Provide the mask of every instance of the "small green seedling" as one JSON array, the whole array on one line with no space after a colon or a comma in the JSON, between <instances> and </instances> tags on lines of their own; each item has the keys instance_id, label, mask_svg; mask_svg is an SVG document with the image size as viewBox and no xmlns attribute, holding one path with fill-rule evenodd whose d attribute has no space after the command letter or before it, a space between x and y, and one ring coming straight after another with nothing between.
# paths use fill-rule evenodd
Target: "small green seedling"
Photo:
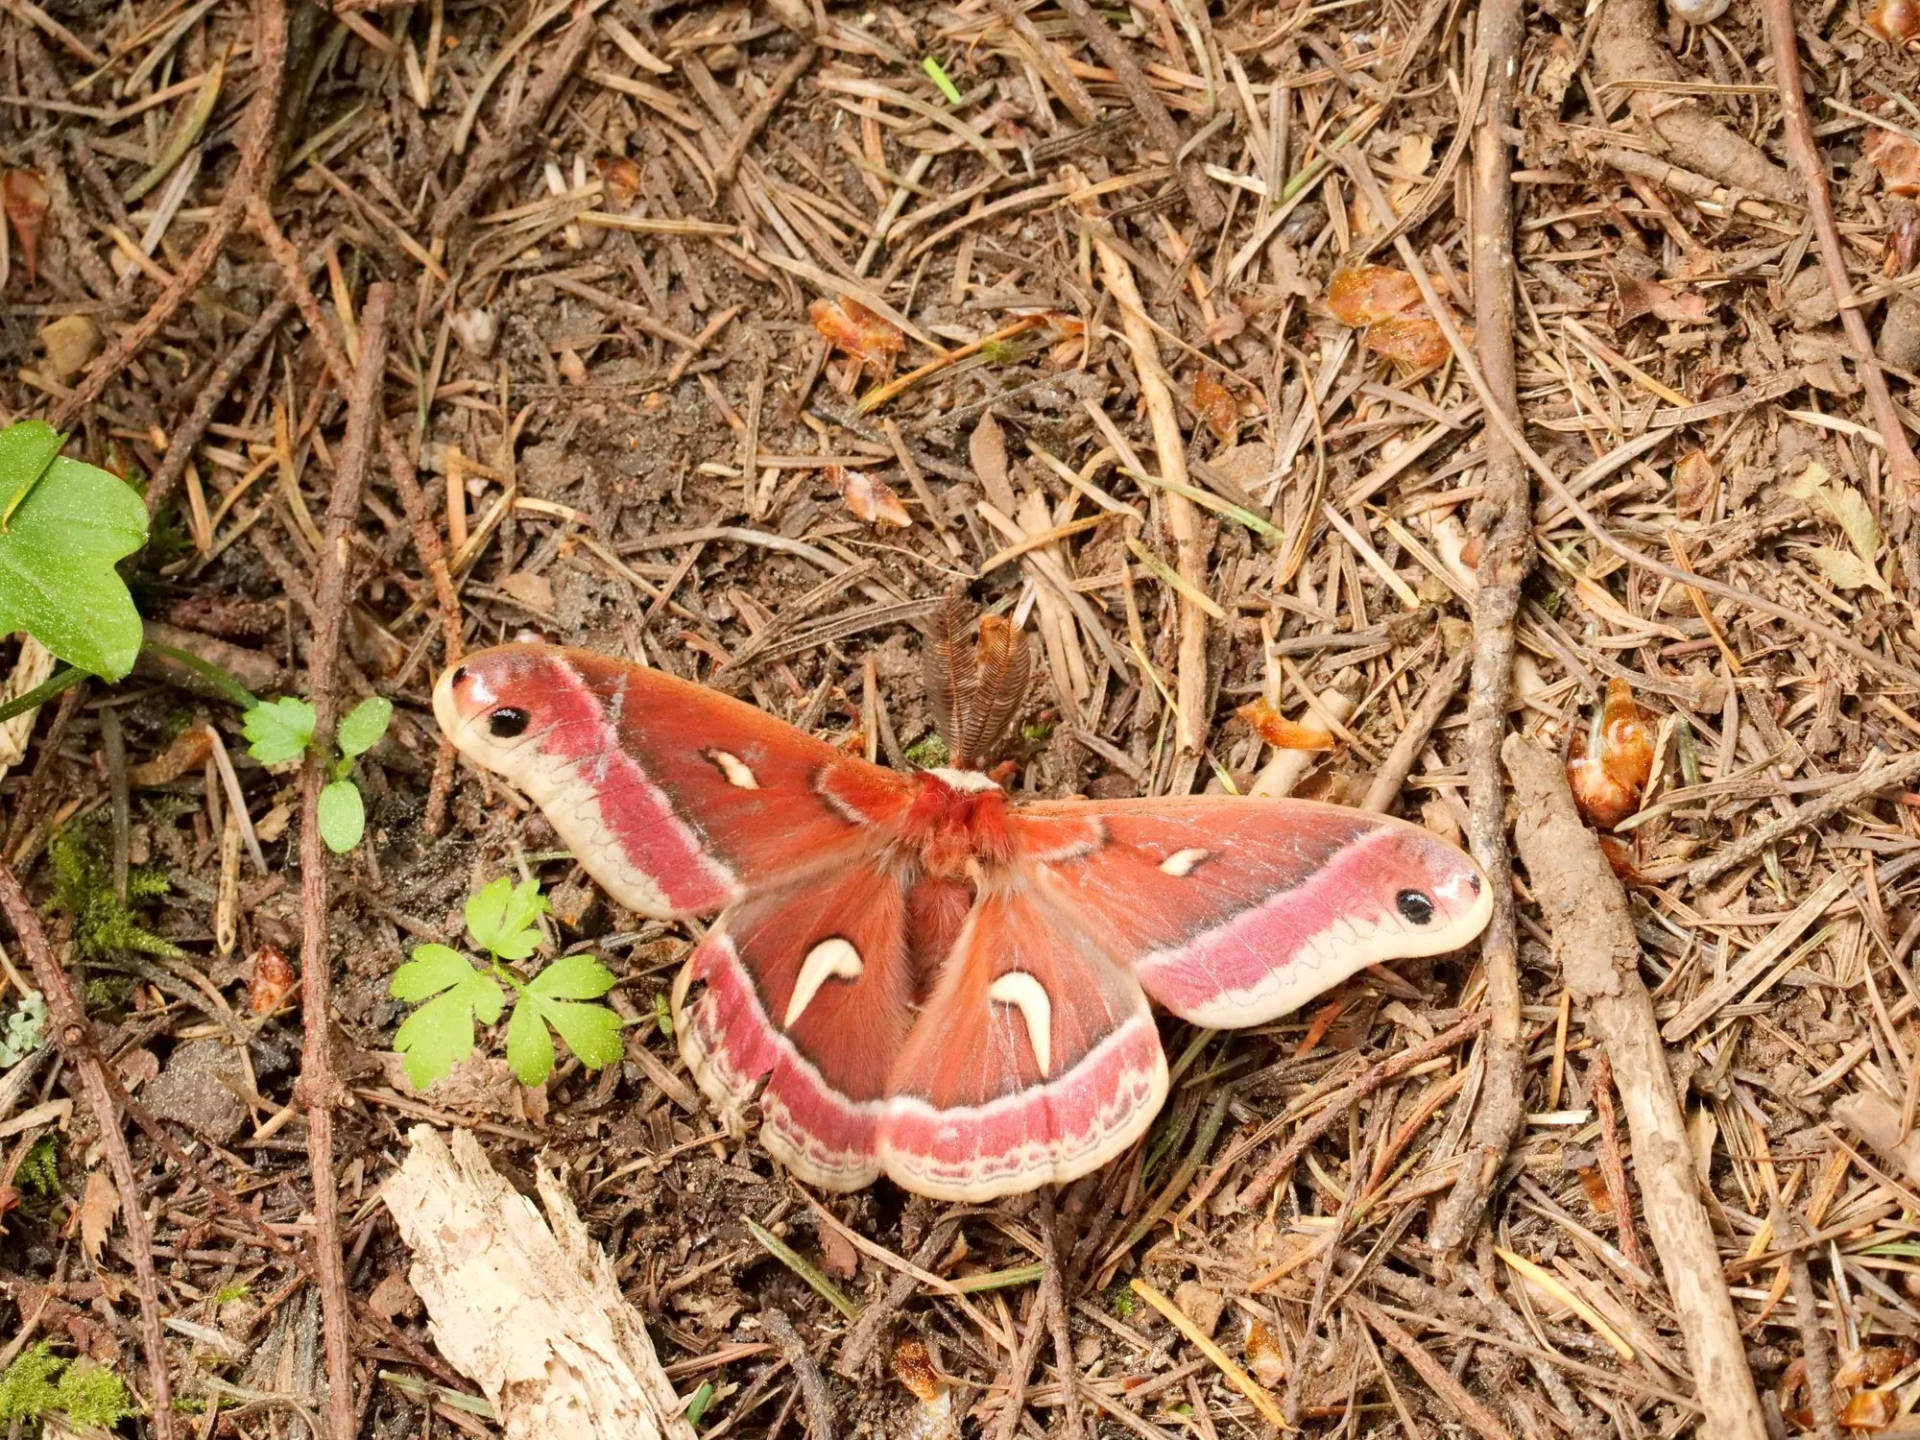
<instances>
[{"instance_id":1,"label":"small green seedling","mask_svg":"<svg viewBox=\"0 0 1920 1440\"><path fill-rule=\"evenodd\" d=\"M448 945L419 945L392 978L391 995L419 1007L401 1025L395 1039L411 1084L425 1091L475 1049L474 1023L497 1024L513 991L512 1014L507 1027L506 1057L513 1072L524 1085L540 1086L552 1072L556 1055L549 1026L590 1070L617 1060L623 1052L620 1016L597 1000L616 983L611 971L584 953L560 957L528 979L512 964L532 957L543 939L537 920L551 908L533 880L514 885L503 875L470 897L464 909L468 934L490 957L484 969Z\"/></svg>"},{"instance_id":2,"label":"small green seedling","mask_svg":"<svg viewBox=\"0 0 1920 1440\"><path fill-rule=\"evenodd\" d=\"M106 470L59 456L66 437L41 421L27 419L0 430L0 634L25 630L68 666L112 680L123 678L132 668L142 642L142 622L114 563L142 547L149 533L146 505L133 488Z\"/></svg>"},{"instance_id":3,"label":"small green seedling","mask_svg":"<svg viewBox=\"0 0 1920 1440\"><path fill-rule=\"evenodd\" d=\"M46 1009L44 998L38 991L29 991L12 1007L0 1013L0 1071L19 1063L38 1048L45 1033Z\"/></svg>"},{"instance_id":4,"label":"small green seedling","mask_svg":"<svg viewBox=\"0 0 1920 1440\"><path fill-rule=\"evenodd\" d=\"M365 803L350 774L355 759L376 744L388 728L393 710L391 702L381 697L368 697L338 723L336 735L337 756L332 762L333 779L319 792L318 819L322 839L335 854L344 854L358 845L365 831ZM257 702L244 713L242 730L254 758L267 766L300 758L312 743L316 715L310 701L285 696L279 700Z\"/></svg>"}]
</instances>

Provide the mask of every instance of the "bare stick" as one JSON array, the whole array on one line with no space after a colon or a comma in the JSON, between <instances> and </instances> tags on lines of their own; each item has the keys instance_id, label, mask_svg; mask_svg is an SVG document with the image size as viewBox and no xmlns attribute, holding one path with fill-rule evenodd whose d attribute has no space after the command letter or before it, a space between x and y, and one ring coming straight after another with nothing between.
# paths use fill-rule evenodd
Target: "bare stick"
<instances>
[{"instance_id":1,"label":"bare stick","mask_svg":"<svg viewBox=\"0 0 1920 1440\"><path fill-rule=\"evenodd\" d=\"M409 524L415 547L433 585L443 633L444 665L455 664L463 652L462 610L451 576L440 534L434 525L412 461L384 417L378 426L382 452ZM272 255L336 385L345 391L351 387L352 375L344 355L328 330L317 297L309 284L295 248L281 231L263 200L250 208L249 223ZM453 758L451 744L443 739L437 756L427 806L426 829L436 835L443 829Z\"/></svg>"},{"instance_id":2,"label":"bare stick","mask_svg":"<svg viewBox=\"0 0 1920 1440\"><path fill-rule=\"evenodd\" d=\"M1871 336L1853 294L1842 244L1833 213L1828 177L1808 117L1791 0L1764 0L1763 10L1772 42L1788 153L1801 180L1829 282L1887 453L1889 470L1904 506L1920 509L1920 467L1876 357Z\"/></svg>"},{"instance_id":3,"label":"bare stick","mask_svg":"<svg viewBox=\"0 0 1920 1440\"><path fill-rule=\"evenodd\" d=\"M1765 1440L1767 1433L1714 1235L1703 1204L1688 1130L1677 1098L1649 993L1638 969L1639 945L1623 888L1576 809L1559 759L1515 734L1502 747L1518 810L1515 832L1519 853L1552 934L1553 949L1570 990L1612 1062L1624 1109L1647 1221L1685 1341L1704 1417L1700 1433L1721 1440Z\"/></svg>"},{"instance_id":4,"label":"bare stick","mask_svg":"<svg viewBox=\"0 0 1920 1440\"><path fill-rule=\"evenodd\" d=\"M44 998L63 1060L78 1074L97 1124L115 1182L139 1292L142 1340L152 1391L151 1417L158 1440L172 1440L176 1432L150 1229L132 1160L91 1026L67 976L49 946L39 919L10 866L0 859L0 905L24 952Z\"/></svg>"},{"instance_id":5,"label":"bare stick","mask_svg":"<svg viewBox=\"0 0 1920 1440\"><path fill-rule=\"evenodd\" d=\"M1224 213L1193 158L1181 159L1187 141L1125 44L1085 0L1058 0L1062 8L1115 76L1144 122L1155 145L1166 152L1169 165L1174 165L1188 196L1193 215L1204 231L1216 231L1224 221Z\"/></svg>"},{"instance_id":6,"label":"bare stick","mask_svg":"<svg viewBox=\"0 0 1920 1440\"><path fill-rule=\"evenodd\" d=\"M1360 807L1379 814L1390 811L1440 718L1451 704L1474 653L1468 647L1455 652L1442 671L1433 678L1383 761Z\"/></svg>"},{"instance_id":7,"label":"bare stick","mask_svg":"<svg viewBox=\"0 0 1920 1440\"><path fill-rule=\"evenodd\" d=\"M1867 768L1821 796L1772 821L1757 828L1689 869L1687 878L1696 889L1757 856L1786 837L1817 824L1850 805L1884 789L1903 787L1920 774L1920 753L1912 753L1871 768Z\"/></svg>"},{"instance_id":8,"label":"bare stick","mask_svg":"<svg viewBox=\"0 0 1920 1440\"><path fill-rule=\"evenodd\" d=\"M819 54L817 45L807 44L783 67L766 92L755 101L726 147L715 170L715 186L721 190L729 186L748 147L798 81L813 65Z\"/></svg>"},{"instance_id":9,"label":"bare stick","mask_svg":"<svg viewBox=\"0 0 1920 1440\"><path fill-rule=\"evenodd\" d=\"M316 720L303 771L300 843L302 918L302 994L305 1028L297 1095L308 1111L307 1142L314 1194L316 1268L320 1283L329 1386L328 1415L331 1440L353 1440L356 1430L348 1324L349 1312L333 1162L333 1109L345 1100L346 1090L336 1071L330 1041L331 1008L328 945L328 855L320 833L319 796L328 773L339 707L333 679L346 603L345 585L349 532L357 514L380 407L380 384L385 365L391 284L371 285L361 316L360 351L351 389L345 436L340 447L318 564L315 629L309 660L309 690Z\"/></svg>"},{"instance_id":10,"label":"bare stick","mask_svg":"<svg viewBox=\"0 0 1920 1440\"><path fill-rule=\"evenodd\" d=\"M1456 1252L1476 1228L1524 1117L1524 1083L1517 948L1499 747L1506 732L1518 606L1530 562L1531 489L1516 449L1497 429L1486 431L1486 497L1479 520L1486 526L1473 608L1473 667L1469 690L1467 751L1470 850L1492 884L1492 915L1480 947L1491 1021L1478 1100L1466 1144L1467 1162L1429 1230L1428 1243L1435 1251ZM1482 0L1477 47L1486 75L1483 104L1473 139L1472 269L1478 358L1489 391L1503 414L1518 414L1514 351L1514 292L1512 150L1514 91L1524 30L1520 0Z\"/></svg>"},{"instance_id":11,"label":"bare stick","mask_svg":"<svg viewBox=\"0 0 1920 1440\"><path fill-rule=\"evenodd\" d=\"M266 181L276 127L288 33L283 0L257 0L254 53L257 87L242 119L239 162L201 240L144 316L93 362L79 384L53 408L49 421L62 430L101 395L109 381L126 370L133 358L202 283L249 202L261 192Z\"/></svg>"}]
</instances>

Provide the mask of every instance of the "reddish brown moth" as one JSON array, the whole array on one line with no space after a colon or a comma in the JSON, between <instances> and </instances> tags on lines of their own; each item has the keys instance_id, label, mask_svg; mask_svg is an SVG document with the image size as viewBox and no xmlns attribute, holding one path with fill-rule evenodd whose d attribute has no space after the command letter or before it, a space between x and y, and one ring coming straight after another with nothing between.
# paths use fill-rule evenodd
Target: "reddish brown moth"
<instances>
[{"instance_id":1,"label":"reddish brown moth","mask_svg":"<svg viewBox=\"0 0 1920 1440\"><path fill-rule=\"evenodd\" d=\"M855 1189L885 1174L908 1191L970 1202L1080 1177L1118 1155L1143 1134L1167 1094L1168 1072L1149 1000L1199 1025L1240 1028L1278 1018L1370 963L1455 950L1478 935L1490 914L1490 892L1470 858L1414 825L1349 809L1294 800L1206 796L1110 801L1015 801L981 769L1019 713L1029 669L1017 632L990 619L977 650L959 638L950 612L928 643L930 695L953 747L953 765L906 775L860 761L744 703L668 675L592 652L515 644L472 654L437 682L434 714L459 751L531 796L592 877L620 904L657 919L719 915L675 982L676 1035L691 1073L737 1134L757 1096L763 1145L801 1179L834 1190Z\"/></svg>"}]
</instances>

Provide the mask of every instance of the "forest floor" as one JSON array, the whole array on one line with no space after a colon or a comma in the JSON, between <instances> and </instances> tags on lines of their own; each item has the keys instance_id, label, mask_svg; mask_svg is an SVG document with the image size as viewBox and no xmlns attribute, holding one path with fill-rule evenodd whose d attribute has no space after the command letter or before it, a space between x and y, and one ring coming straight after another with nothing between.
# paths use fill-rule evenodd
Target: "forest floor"
<instances>
[{"instance_id":1,"label":"forest floor","mask_svg":"<svg viewBox=\"0 0 1920 1440\"><path fill-rule=\"evenodd\" d=\"M0 0L0 419L50 417L78 455L143 485L156 521L128 576L151 636L228 669L259 695L389 696L393 728L357 765L368 838L347 856L301 865L300 768L250 758L235 706L153 651L124 683L83 685L6 728L5 849L90 1020L0 1071L0 1367L39 1345L104 1363L174 1412L125 1422L156 1435L495 1434L487 1404L437 1356L379 1190L417 1123L469 1127L516 1186L553 1170L604 1247L701 1434L1241 1436L1516 1436L1920 1435L1919 931L1920 503L1920 102L1912 0L1745 0L1697 27L1647 0L1356 0L763 4ZM1375 969L1277 1024L1218 1034L1162 1019L1173 1095L1142 1146L1057 1195L960 1208L873 1189L809 1195L697 1096L660 1017L689 932L629 916L597 893L535 810L443 749L428 698L449 653L526 635L646 659L897 767L928 755L918 625L952 584L1030 630L1041 673L1011 785L1021 795L1285 792L1395 811L1474 848L1515 904L1482 949ZM460 943L466 897L501 874L546 885L555 941L612 967L628 1058L519 1085L498 1034L425 1094L401 1072L391 977L418 943ZM1511 731L1565 757L1621 882L1579 869L1558 776L1501 744ZM13 942L0 966L0 1026L33 982ZM1567 939L1615 917L1615 970ZM11 695L47 673L23 654Z\"/></svg>"}]
</instances>

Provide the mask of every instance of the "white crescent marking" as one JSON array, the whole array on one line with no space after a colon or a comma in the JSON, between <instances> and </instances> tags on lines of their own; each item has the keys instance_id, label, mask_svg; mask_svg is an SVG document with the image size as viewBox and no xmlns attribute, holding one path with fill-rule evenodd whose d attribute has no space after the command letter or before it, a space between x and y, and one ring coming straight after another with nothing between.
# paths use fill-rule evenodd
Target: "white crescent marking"
<instances>
[{"instance_id":1,"label":"white crescent marking","mask_svg":"<svg viewBox=\"0 0 1920 1440\"><path fill-rule=\"evenodd\" d=\"M1199 848L1188 848L1175 852L1162 861L1158 868L1164 873L1176 877L1184 877L1190 874L1196 866L1209 857L1210 851Z\"/></svg>"},{"instance_id":2,"label":"white crescent marking","mask_svg":"<svg viewBox=\"0 0 1920 1440\"><path fill-rule=\"evenodd\" d=\"M811 949L804 959L782 1021L782 1029L790 1029L830 978L856 980L863 972L863 963L855 947L845 939L837 936L822 941Z\"/></svg>"},{"instance_id":3,"label":"white crescent marking","mask_svg":"<svg viewBox=\"0 0 1920 1440\"><path fill-rule=\"evenodd\" d=\"M721 771L728 782L735 787L747 790L756 790L760 788L753 772L747 764L730 753L717 749L708 752L709 757Z\"/></svg>"},{"instance_id":4,"label":"white crescent marking","mask_svg":"<svg viewBox=\"0 0 1920 1440\"><path fill-rule=\"evenodd\" d=\"M1003 973L993 981L988 990L990 1000L1012 1005L1018 1009L1024 1021L1031 1047L1042 1077L1050 1073L1051 1004L1047 991L1037 978L1024 971L1013 970Z\"/></svg>"}]
</instances>

